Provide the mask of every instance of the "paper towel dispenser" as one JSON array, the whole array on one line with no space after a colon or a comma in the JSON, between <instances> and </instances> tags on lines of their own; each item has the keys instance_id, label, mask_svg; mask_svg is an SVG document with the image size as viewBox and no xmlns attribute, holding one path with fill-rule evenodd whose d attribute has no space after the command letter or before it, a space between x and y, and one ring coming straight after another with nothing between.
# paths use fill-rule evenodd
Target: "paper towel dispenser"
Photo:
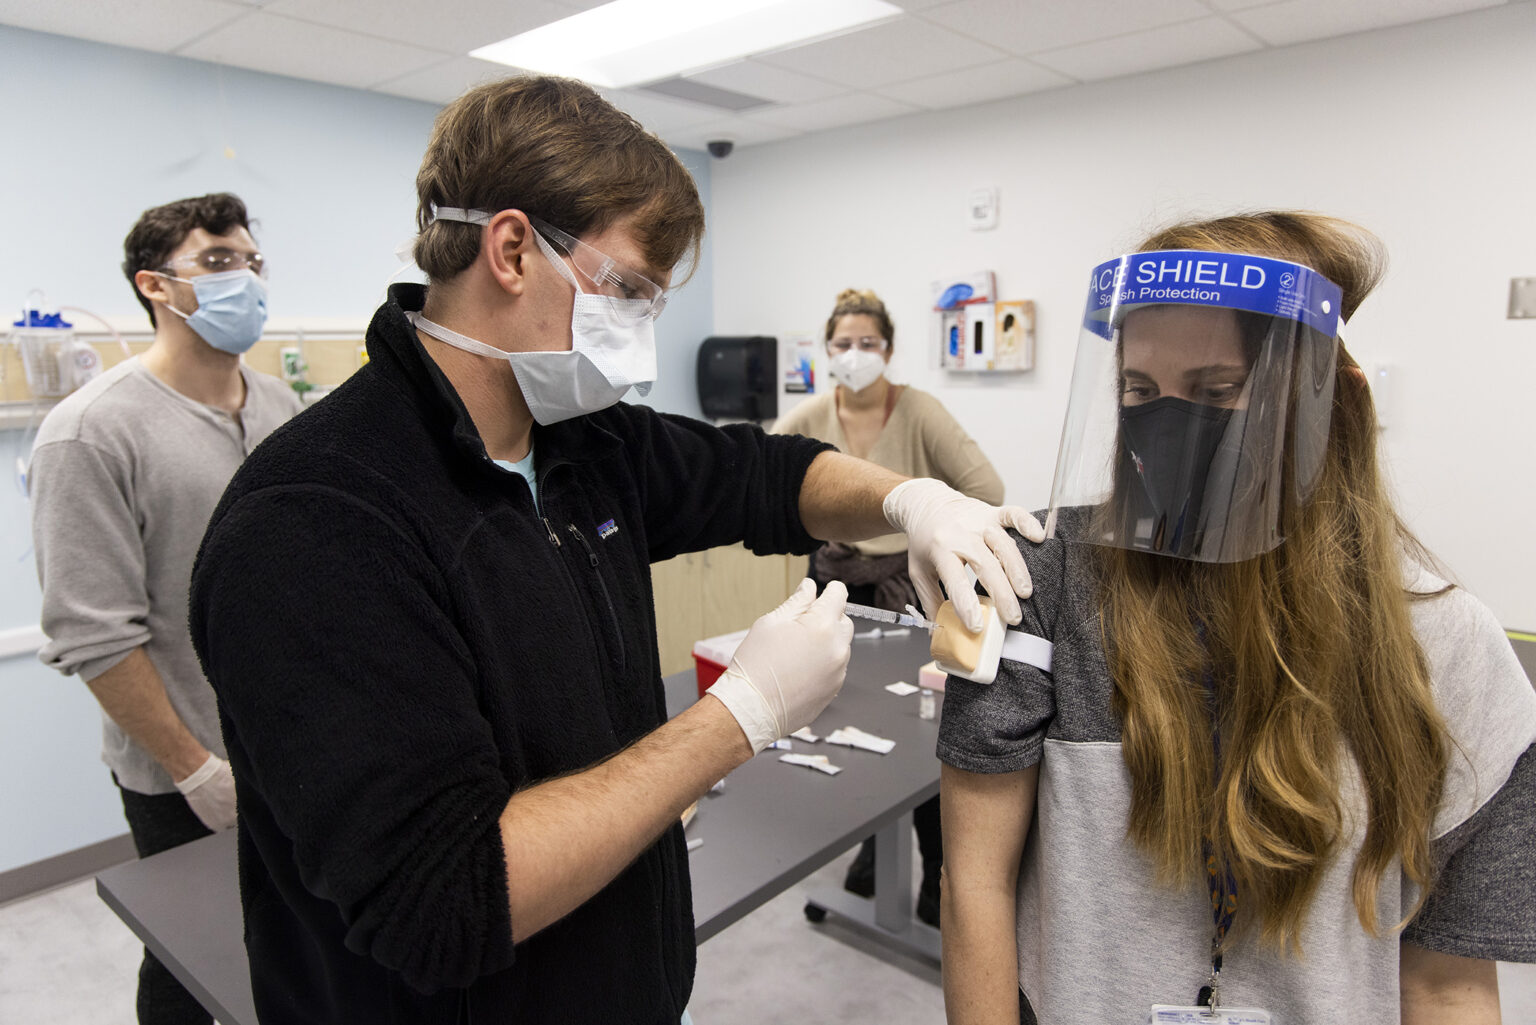
<instances>
[{"instance_id":1,"label":"paper towel dispenser","mask_svg":"<svg viewBox=\"0 0 1536 1025\"><path fill-rule=\"evenodd\" d=\"M778 413L777 339L769 336L711 336L700 344L697 361L697 383L700 405L706 418L721 420L748 420L759 421L775 419Z\"/></svg>"}]
</instances>

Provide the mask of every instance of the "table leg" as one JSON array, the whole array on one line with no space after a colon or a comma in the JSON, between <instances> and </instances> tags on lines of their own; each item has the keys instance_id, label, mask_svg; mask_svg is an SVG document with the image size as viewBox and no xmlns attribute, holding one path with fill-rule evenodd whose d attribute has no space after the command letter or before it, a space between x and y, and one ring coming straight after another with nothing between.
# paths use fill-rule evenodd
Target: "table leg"
<instances>
[{"instance_id":1,"label":"table leg","mask_svg":"<svg viewBox=\"0 0 1536 1025\"><path fill-rule=\"evenodd\" d=\"M911 890L913 817L910 812L903 815L893 824L876 833L875 898L874 922L886 931L899 931L913 920L913 894Z\"/></svg>"},{"instance_id":2,"label":"table leg","mask_svg":"<svg viewBox=\"0 0 1536 1025\"><path fill-rule=\"evenodd\" d=\"M937 930L915 919L913 915L914 898L912 882L912 814L908 812L876 833L876 893L873 901L842 891L817 891L810 895L805 910L808 918L819 922L828 911L892 949L936 962L940 960L940 934Z\"/></svg>"}]
</instances>

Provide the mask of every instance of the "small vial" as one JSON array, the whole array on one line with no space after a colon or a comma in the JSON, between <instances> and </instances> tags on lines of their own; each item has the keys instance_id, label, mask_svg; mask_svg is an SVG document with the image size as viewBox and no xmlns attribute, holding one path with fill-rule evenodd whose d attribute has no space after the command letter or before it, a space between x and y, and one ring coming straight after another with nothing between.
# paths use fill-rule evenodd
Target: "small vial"
<instances>
[{"instance_id":1,"label":"small vial","mask_svg":"<svg viewBox=\"0 0 1536 1025\"><path fill-rule=\"evenodd\" d=\"M933 690L926 688L920 690L919 701L919 718L925 720L933 720L936 716L936 698Z\"/></svg>"}]
</instances>

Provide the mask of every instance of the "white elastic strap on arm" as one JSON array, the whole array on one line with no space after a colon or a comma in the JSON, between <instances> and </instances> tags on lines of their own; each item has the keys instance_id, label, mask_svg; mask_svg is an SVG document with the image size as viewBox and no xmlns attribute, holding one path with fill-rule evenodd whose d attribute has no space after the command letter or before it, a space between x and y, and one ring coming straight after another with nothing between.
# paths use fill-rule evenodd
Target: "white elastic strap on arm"
<instances>
[{"instance_id":1,"label":"white elastic strap on arm","mask_svg":"<svg viewBox=\"0 0 1536 1025\"><path fill-rule=\"evenodd\" d=\"M1052 668L1053 644L1042 637L1010 629L1005 634L1001 652L1001 658L1034 666L1049 674Z\"/></svg>"}]
</instances>

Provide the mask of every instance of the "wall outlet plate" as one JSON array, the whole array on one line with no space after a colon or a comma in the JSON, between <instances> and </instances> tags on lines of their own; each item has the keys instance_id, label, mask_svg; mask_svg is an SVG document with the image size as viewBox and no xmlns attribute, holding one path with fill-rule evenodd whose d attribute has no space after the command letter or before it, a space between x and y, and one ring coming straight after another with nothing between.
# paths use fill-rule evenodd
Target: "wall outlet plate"
<instances>
[{"instance_id":1,"label":"wall outlet plate","mask_svg":"<svg viewBox=\"0 0 1536 1025\"><path fill-rule=\"evenodd\" d=\"M1527 319L1536 318L1536 277L1511 278L1508 319Z\"/></svg>"},{"instance_id":2,"label":"wall outlet plate","mask_svg":"<svg viewBox=\"0 0 1536 1025\"><path fill-rule=\"evenodd\" d=\"M988 230L996 227L998 223L998 189L994 187L971 190L967 200L967 225L972 230Z\"/></svg>"}]
</instances>

